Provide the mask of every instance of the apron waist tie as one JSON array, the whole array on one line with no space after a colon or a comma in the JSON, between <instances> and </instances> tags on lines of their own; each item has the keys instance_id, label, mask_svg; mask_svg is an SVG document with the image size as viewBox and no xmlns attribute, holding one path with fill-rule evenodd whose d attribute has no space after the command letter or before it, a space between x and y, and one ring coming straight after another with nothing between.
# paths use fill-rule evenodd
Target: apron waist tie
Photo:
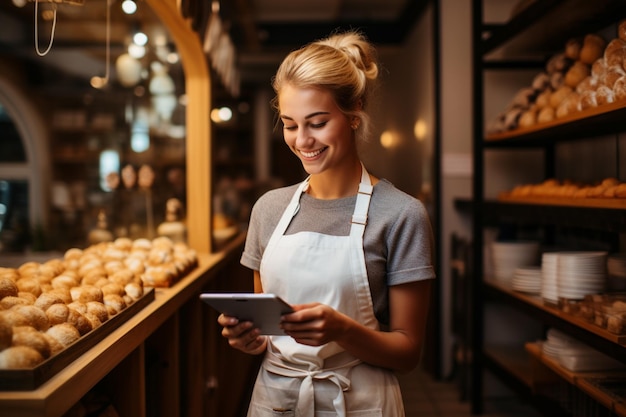
<instances>
[{"instance_id":1,"label":"apron waist tie","mask_svg":"<svg viewBox=\"0 0 626 417\"><path fill-rule=\"evenodd\" d=\"M266 371L282 376L300 378L302 379L299 392L296 412L296 416L301 417L314 417L314 400L315 398L313 380L327 380L335 384L338 388L338 394L332 402L338 417L346 417L346 407L343 392L349 390L351 386L350 379L335 371L350 368L361 363L360 359L355 359L349 362L333 368L321 369L310 369L300 368L295 364L288 364L281 360L274 354L270 353L263 362L263 366Z\"/></svg>"}]
</instances>

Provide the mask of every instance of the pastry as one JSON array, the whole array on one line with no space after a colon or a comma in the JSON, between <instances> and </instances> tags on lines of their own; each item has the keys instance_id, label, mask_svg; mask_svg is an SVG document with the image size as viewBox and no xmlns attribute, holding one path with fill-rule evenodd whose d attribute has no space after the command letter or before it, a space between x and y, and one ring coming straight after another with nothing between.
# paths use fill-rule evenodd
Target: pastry
<instances>
[{"instance_id":1,"label":"pastry","mask_svg":"<svg viewBox=\"0 0 626 417\"><path fill-rule=\"evenodd\" d=\"M535 106L540 110L547 106L549 106L549 99L553 91L551 88L546 88L537 95L535 102Z\"/></svg>"},{"instance_id":2,"label":"pastry","mask_svg":"<svg viewBox=\"0 0 626 417\"><path fill-rule=\"evenodd\" d=\"M601 36L594 34L589 34L584 37L582 48L580 49L579 61L585 64L590 65L599 58L603 56L604 50L606 45L606 41Z\"/></svg>"},{"instance_id":3,"label":"pastry","mask_svg":"<svg viewBox=\"0 0 626 417\"><path fill-rule=\"evenodd\" d=\"M615 96L613 90L606 85L602 85L597 88L596 93L596 97L597 105L601 106L602 105L614 102L615 100Z\"/></svg>"},{"instance_id":4,"label":"pastry","mask_svg":"<svg viewBox=\"0 0 626 417\"><path fill-rule=\"evenodd\" d=\"M564 82L567 85L574 88L588 76L590 75L590 67L580 61L576 61L568 70L565 75Z\"/></svg>"},{"instance_id":5,"label":"pastry","mask_svg":"<svg viewBox=\"0 0 626 417\"><path fill-rule=\"evenodd\" d=\"M590 108L597 107L597 102L596 91L590 90L581 94L580 101L580 106L581 110L584 110Z\"/></svg>"},{"instance_id":6,"label":"pastry","mask_svg":"<svg viewBox=\"0 0 626 417\"><path fill-rule=\"evenodd\" d=\"M86 303L87 314L91 314L97 317L101 323L106 322L109 318L108 312L106 306L102 303L93 301Z\"/></svg>"},{"instance_id":7,"label":"pastry","mask_svg":"<svg viewBox=\"0 0 626 417\"><path fill-rule=\"evenodd\" d=\"M109 294L104 297L104 305L106 306L109 316L113 316L119 313L126 308L126 304L121 296L114 294Z\"/></svg>"},{"instance_id":8,"label":"pastry","mask_svg":"<svg viewBox=\"0 0 626 417\"><path fill-rule=\"evenodd\" d=\"M53 304L60 303L64 303L63 299L58 295L51 292L43 292L37 299L34 304L36 306L45 311Z\"/></svg>"},{"instance_id":9,"label":"pastry","mask_svg":"<svg viewBox=\"0 0 626 417\"><path fill-rule=\"evenodd\" d=\"M27 299L17 296L6 296L0 300L0 309L4 309L7 310L15 306L21 305L23 306L31 304Z\"/></svg>"},{"instance_id":10,"label":"pastry","mask_svg":"<svg viewBox=\"0 0 626 417\"><path fill-rule=\"evenodd\" d=\"M69 315L69 307L65 304L62 303L58 304L54 304L49 307L45 312L48 318L48 320L51 326L58 324L67 322Z\"/></svg>"},{"instance_id":11,"label":"pastry","mask_svg":"<svg viewBox=\"0 0 626 417\"><path fill-rule=\"evenodd\" d=\"M4 297L11 296L17 297L19 290L15 282L11 279L7 277L0 277L0 299L3 299Z\"/></svg>"},{"instance_id":12,"label":"pastry","mask_svg":"<svg viewBox=\"0 0 626 417\"><path fill-rule=\"evenodd\" d=\"M555 116L555 111L553 107L548 106L543 108L542 108L539 112L537 116L537 122L540 123L545 123L554 120Z\"/></svg>"},{"instance_id":13,"label":"pastry","mask_svg":"<svg viewBox=\"0 0 626 417\"><path fill-rule=\"evenodd\" d=\"M569 85L564 85L554 91L550 97L550 106L556 109L567 96L572 93L573 89Z\"/></svg>"},{"instance_id":14,"label":"pastry","mask_svg":"<svg viewBox=\"0 0 626 417\"><path fill-rule=\"evenodd\" d=\"M8 347L12 344L12 339L13 327L10 321L4 317L4 315L0 313L0 351Z\"/></svg>"},{"instance_id":15,"label":"pastry","mask_svg":"<svg viewBox=\"0 0 626 417\"><path fill-rule=\"evenodd\" d=\"M613 91L615 95L615 99L617 100L621 100L626 99L626 76L622 76L616 80L614 85L613 86Z\"/></svg>"},{"instance_id":16,"label":"pastry","mask_svg":"<svg viewBox=\"0 0 626 417\"><path fill-rule=\"evenodd\" d=\"M573 61L575 61L579 59L581 49L582 49L582 40L578 38L574 38L567 41L565 47L565 56Z\"/></svg>"},{"instance_id":17,"label":"pastry","mask_svg":"<svg viewBox=\"0 0 626 417\"><path fill-rule=\"evenodd\" d=\"M69 310L68 321L66 322L74 326L81 336L86 334L93 329L92 325L89 320L85 317L83 313L78 311L75 309L70 307Z\"/></svg>"},{"instance_id":18,"label":"pastry","mask_svg":"<svg viewBox=\"0 0 626 417\"><path fill-rule=\"evenodd\" d=\"M25 306L14 306L11 310L16 312L20 314L26 318L28 325L33 327L40 331L46 331L50 326L48 318L45 312L39 308L32 305L27 305Z\"/></svg>"},{"instance_id":19,"label":"pastry","mask_svg":"<svg viewBox=\"0 0 626 417\"><path fill-rule=\"evenodd\" d=\"M34 349L39 352L44 359L50 357L51 353L50 345L48 341L42 333L33 327L29 326L15 326L13 329L12 346L26 346Z\"/></svg>"},{"instance_id":20,"label":"pastry","mask_svg":"<svg viewBox=\"0 0 626 417\"><path fill-rule=\"evenodd\" d=\"M626 46L626 42L618 38L615 38L610 41L606 47L603 54L603 58L606 63L607 68L613 66L617 66L621 67L624 56L624 51Z\"/></svg>"},{"instance_id":21,"label":"pastry","mask_svg":"<svg viewBox=\"0 0 626 417\"><path fill-rule=\"evenodd\" d=\"M27 346L12 346L0 352L0 369L29 369L35 367L44 361L43 356L36 350Z\"/></svg>"},{"instance_id":22,"label":"pastry","mask_svg":"<svg viewBox=\"0 0 626 417\"><path fill-rule=\"evenodd\" d=\"M15 282L19 292L27 292L31 293L37 297L42 293L41 286L38 280L33 278L21 278Z\"/></svg>"},{"instance_id":23,"label":"pastry","mask_svg":"<svg viewBox=\"0 0 626 417\"><path fill-rule=\"evenodd\" d=\"M68 323L62 323L50 327L46 332L49 335L54 338L61 343L65 348L80 338L80 334L78 330L72 325Z\"/></svg>"}]
</instances>

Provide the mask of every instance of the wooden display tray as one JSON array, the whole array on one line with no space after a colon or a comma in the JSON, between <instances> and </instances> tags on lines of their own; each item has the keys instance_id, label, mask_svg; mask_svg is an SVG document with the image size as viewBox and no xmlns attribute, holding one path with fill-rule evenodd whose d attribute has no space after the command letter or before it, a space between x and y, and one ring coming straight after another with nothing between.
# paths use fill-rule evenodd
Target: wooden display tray
<instances>
[{"instance_id":1,"label":"wooden display tray","mask_svg":"<svg viewBox=\"0 0 626 417\"><path fill-rule=\"evenodd\" d=\"M57 354L49 358L34 368L24 369L0 370L0 391L25 391L35 389L45 382L96 344L131 317L141 310L155 299L155 292L153 288L145 288L144 295L117 315L113 316L99 327L84 335L75 342Z\"/></svg>"},{"instance_id":2,"label":"wooden display tray","mask_svg":"<svg viewBox=\"0 0 626 417\"><path fill-rule=\"evenodd\" d=\"M611 209L626 209L626 198L582 198L539 196L513 196L507 193L501 193L498 197L498 202L509 203L560 206Z\"/></svg>"}]
</instances>

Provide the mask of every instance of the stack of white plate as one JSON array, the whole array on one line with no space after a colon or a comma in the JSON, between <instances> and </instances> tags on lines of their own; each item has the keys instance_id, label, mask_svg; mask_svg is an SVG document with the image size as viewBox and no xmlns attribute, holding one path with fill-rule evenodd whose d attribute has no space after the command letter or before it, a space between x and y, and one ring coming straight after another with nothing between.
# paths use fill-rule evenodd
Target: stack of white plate
<instances>
[{"instance_id":1,"label":"stack of white plate","mask_svg":"<svg viewBox=\"0 0 626 417\"><path fill-rule=\"evenodd\" d=\"M545 355L553 358L559 362L561 366L573 372L580 371L596 371L614 369L624 369L624 364L559 331L550 328L547 333L547 337L542 346L542 351Z\"/></svg>"},{"instance_id":2,"label":"stack of white plate","mask_svg":"<svg viewBox=\"0 0 626 417\"><path fill-rule=\"evenodd\" d=\"M493 266L493 271L495 279L508 284L512 279L516 268L537 265L538 263L539 243L532 241L514 241L510 242L493 242L491 245L491 251Z\"/></svg>"},{"instance_id":3,"label":"stack of white plate","mask_svg":"<svg viewBox=\"0 0 626 417\"><path fill-rule=\"evenodd\" d=\"M526 267L522 267L516 268L512 280L512 289L514 290L531 294L541 294L541 266L528 266Z\"/></svg>"},{"instance_id":4,"label":"stack of white plate","mask_svg":"<svg viewBox=\"0 0 626 417\"><path fill-rule=\"evenodd\" d=\"M601 252L575 251L573 252L559 252L558 257L558 274L557 285L559 298L578 300L584 299L585 295L600 293L604 291L606 287L606 276L607 252Z\"/></svg>"},{"instance_id":5,"label":"stack of white plate","mask_svg":"<svg viewBox=\"0 0 626 417\"><path fill-rule=\"evenodd\" d=\"M607 264L607 289L611 291L626 291L626 254L613 254L608 257Z\"/></svg>"},{"instance_id":6,"label":"stack of white plate","mask_svg":"<svg viewBox=\"0 0 626 417\"><path fill-rule=\"evenodd\" d=\"M557 284L558 270L558 252L547 252L542 254L541 267L541 274L542 278L541 287L541 296L543 300L554 305L558 303L558 288Z\"/></svg>"}]
</instances>

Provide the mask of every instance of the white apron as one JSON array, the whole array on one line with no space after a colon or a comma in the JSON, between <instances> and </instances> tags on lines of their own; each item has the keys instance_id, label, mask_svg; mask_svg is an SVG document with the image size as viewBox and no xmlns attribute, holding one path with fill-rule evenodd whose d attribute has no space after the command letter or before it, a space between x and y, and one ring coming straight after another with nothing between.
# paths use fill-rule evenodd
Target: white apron
<instances>
[{"instance_id":1,"label":"white apron","mask_svg":"<svg viewBox=\"0 0 626 417\"><path fill-rule=\"evenodd\" d=\"M333 342L317 347L302 345L289 336L270 336L268 342L268 349L256 381L248 413L248 417L283 416L312 417L333 416L402 417L404 413L400 391L396 377L392 372L363 363ZM330 306L372 329L378 329L378 322L375 317L366 270L363 249L363 238L372 187L367 171L362 166L362 174L349 236L334 236L311 232L302 232L291 235L284 234L291 220L298 210L300 197L308 186L308 178L299 186L272 235L262 258L260 270L264 292L277 294L291 304L319 302Z\"/></svg>"}]
</instances>

